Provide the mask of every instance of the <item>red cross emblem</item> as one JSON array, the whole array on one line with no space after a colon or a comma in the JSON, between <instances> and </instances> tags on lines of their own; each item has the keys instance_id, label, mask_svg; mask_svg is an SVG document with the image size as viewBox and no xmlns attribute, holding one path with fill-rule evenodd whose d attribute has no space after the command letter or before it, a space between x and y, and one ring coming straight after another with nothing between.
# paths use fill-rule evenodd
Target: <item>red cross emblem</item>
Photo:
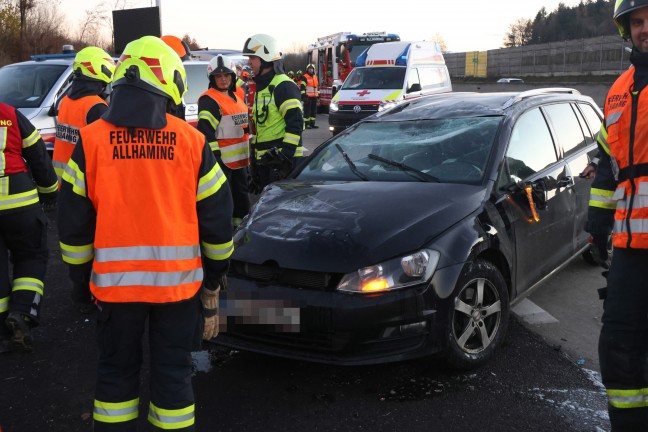
<instances>
[{"instance_id":1,"label":"red cross emblem","mask_svg":"<svg viewBox=\"0 0 648 432\"><path fill-rule=\"evenodd\" d=\"M367 90L364 90L360 92L357 92L358 97L359 96L363 96L371 93L371 92Z\"/></svg>"}]
</instances>

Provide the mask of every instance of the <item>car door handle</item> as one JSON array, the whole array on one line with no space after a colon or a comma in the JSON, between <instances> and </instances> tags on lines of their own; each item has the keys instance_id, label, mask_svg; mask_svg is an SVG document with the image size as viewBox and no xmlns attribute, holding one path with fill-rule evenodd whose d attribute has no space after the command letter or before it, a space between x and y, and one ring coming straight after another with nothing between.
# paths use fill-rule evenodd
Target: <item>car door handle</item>
<instances>
[{"instance_id":1,"label":"car door handle","mask_svg":"<svg viewBox=\"0 0 648 432\"><path fill-rule=\"evenodd\" d=\"M574 182L573 177L568 176L562 178L557 181L557 187L560 188L570 188L574 186Z\"/></svg>"}]
</instances>

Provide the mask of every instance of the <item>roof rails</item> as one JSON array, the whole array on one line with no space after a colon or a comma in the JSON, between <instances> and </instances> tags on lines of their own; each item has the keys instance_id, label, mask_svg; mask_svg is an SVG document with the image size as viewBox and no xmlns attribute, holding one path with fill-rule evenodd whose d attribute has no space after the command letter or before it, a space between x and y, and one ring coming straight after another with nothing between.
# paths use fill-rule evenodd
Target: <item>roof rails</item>
<instances>
[{"instance_id":1,"label":"roof rails","mask_svg":"<svg viewBox=\"0 0 648 432\"><path fill-rule=\"evenodd\" d=\"M32 60L37 61L42 61L50 59L57 59L74 58L76 55L76 53L67 53L63 54L44 54L32 55L30 56Z\"/></svg>"},{"instance_id":2,"label":"roof rails","mask_svg":"<svg viewBox=\"0 0 648 432\"><path fill-rule=\"evenodd\" d=\"M579 95L581 94L577 89L556 87L554 88L543 88L524 91L519 93L512 97L506 102L503 104L502 109L505 109L527 98L534 96L545 94L570 94Z\"/></svg>"}]
</instances>

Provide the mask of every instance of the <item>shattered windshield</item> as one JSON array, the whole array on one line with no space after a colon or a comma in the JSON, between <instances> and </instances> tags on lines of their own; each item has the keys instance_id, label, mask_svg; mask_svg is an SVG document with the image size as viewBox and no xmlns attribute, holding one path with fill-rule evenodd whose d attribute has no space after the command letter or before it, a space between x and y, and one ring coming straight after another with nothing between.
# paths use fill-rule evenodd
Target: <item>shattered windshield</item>
<instances>
[{"instance_id":1,"label":"shattered windshield","mask_svg":"<svg viewBox=\"0 0 648 432\"><path fill-rule=\"evenodd\" d=\"M24 65L12 65L4 67L0 69L0 101L8 104L16 108L34 108L39 107L54 85L69 66L64 65L42 64L43 65L26 64Z\"/></svg>"},{"instance_id":2,"label":"shattered windshield","mask_svg":"<svg viewBox=\"0 0 648 432\"><path fill-rule=\"evenodd\" d=\"M480 184L483 180L490 154L502 116L389 122L363 122L350 132L340 134L326 144L308 163L297 176L302 180L329 181L383 181L416 182L427 181L451 183Z\"/></svg>"}]
</instances>

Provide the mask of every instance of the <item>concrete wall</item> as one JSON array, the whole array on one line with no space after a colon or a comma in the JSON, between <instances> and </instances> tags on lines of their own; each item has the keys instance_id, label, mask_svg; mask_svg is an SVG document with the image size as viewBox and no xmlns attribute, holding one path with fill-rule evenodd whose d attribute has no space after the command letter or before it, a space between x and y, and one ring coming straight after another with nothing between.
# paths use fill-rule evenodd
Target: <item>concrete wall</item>
<instances>
[{"instance_id":1,"label":"concrete wall","mask_svg":"<svg viewBox=\"0 0 648 432\"><path fill-rule=\"evenodd\" d=\"M579 91L583 94L591 97L596 102L598 106L602 108L605 98L610 87L611 83L567 83L555 82L549 83L545 82L539 83L526 82L523 84L507 84L485 83L463 83L453 81L452 85L455 92L505 92L512 91L516 92L540 88L559 87L566 87L575 89Z\"/></svg>"}]
</instances>

